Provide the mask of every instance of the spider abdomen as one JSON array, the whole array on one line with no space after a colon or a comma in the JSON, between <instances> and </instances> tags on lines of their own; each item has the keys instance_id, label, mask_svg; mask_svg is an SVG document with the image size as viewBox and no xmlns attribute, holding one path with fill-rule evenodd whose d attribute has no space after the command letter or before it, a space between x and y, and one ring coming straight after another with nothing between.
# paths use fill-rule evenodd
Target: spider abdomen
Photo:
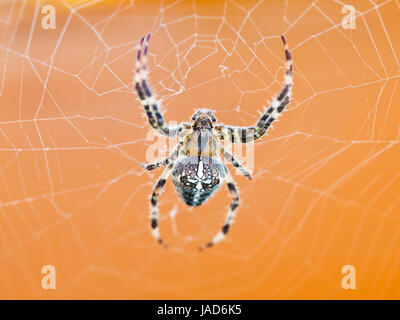
<instances>
[{"instance_id":1,"label":"spider abdomen","mask_svg":"<svg viewBox=\"0 0 400 320\"><path fill-rule=\"evenodd\" d=\"M172 173L173 177L172 179L178 193L185 203L190 206L198 206L205 202L221 185L224 180L225 174L223 164L216 158L201 156L189 156L178 160L173 169Z\"/></svg>"}]
</instances>

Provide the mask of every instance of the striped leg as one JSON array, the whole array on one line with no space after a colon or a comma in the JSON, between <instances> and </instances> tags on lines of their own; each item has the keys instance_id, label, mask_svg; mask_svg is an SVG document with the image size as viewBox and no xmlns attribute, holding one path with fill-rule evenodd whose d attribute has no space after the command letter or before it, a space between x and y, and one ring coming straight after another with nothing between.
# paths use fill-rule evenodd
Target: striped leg
<instances>
[{"instance_id":1,"label":"striped leg","mask_svg":"<svg viewBox=\"0 0 400 320\"><path fill-rule=\"evenodd\" d=\"M252 177L251 172L238 161L235 159L233 155L224 149L222 145L219 145L220 152L221 152L224 158L225 159L231 163L235 168L239 169L240 172L246 177L250 179L252 179Z\"/></svg>"},{"instance_id":2,"label":"striped leg","mask_svg":"<svg viewBox=\"0 0 400 320\"><path fill-rule=\"evenodd\" d=\"M229 230L230 226L234 221L236 214L235 212L239 204L239 195L233 179L226 167L224 165L225 173L225 180L227 184L232 200L230 207L223 226L220 232L217 233L211 241L204 245L199 248L201 250L212 247L214 245L224 239Z\"/></svg>"},{"instance_id":3,"label":"striped leg","mask_svg":"<svg viewBox=\"0 0 400 320\"><path fill-rule=\"evenodd\" d=\"M165 125L164 119L158 107L158 102L153 95L148 82L148 69L147 65L148 43L150 39L150 33L147 36L140 39L138 51L137 51L135 75L134 79L136 92L143 106L151 126L159 132L164 135L172 137L177 135L183 129L183 125L179 125L174 127L169 127Z\"/></svg>"},{"instance_id":4,"label":"striped leg","mask_svg":"<svg viewBox=\"0 0 400 320\"><path fill-rule=\"evenodd\" d=\"M264 135L274 120L278 118L285 107L285 106L289 104L292 91L293 79L293 65L290 51L289 50L284 36L280 36L285 47L286 65L287 69L285 75L285 83L280 92L267 109L265 109L264 113L257 122L255 126L247 127L236 127L221 125L215 126L221 139L227 139L233 143L237 142L246 143L246 142L258 139Z\"/></svg>"},{"instance_id":5,"label":"striped leg","mask_svg":"<svg viewBox=\"0 0 400 320\"><path fill-rule=\"evenodd\" d=\"M165 165L172 163L177 157L183 144L183 142L179 142L175 149L169 156L162 160L158 162L147 164L143 163L139 163L141 167L150 171L162 166Z\"/></svg>"},{"instance_id":6,"label":"striped leg","mask_svg":"<svg viewBox=\"0 0 400 320\"><path fill-rule=\"evenodd\" d=\"M165 169L154 187L151 199L151 216L150 214L151 222L151 232L154 238L162 245L166 248L167 244L164 242L160 236L159 228L158 227L158 208L157 204L158 200L158 197L161 193L165 185L166 181L170 175L172 171L173 167L173 163L170 163L166 169Z\"/></svg>"}]
</instances>

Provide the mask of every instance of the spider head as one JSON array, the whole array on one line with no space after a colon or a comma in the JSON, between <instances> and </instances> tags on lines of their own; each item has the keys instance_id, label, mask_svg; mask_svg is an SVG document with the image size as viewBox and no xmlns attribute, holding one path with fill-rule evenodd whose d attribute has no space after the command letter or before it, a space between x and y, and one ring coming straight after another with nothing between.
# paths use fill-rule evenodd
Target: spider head
<instances>
[{"instance_id":1,"label":"spider head","mask_svg":"<svg viewBox=\"0 0 400 320\"><path fill-rule=\"evenodd\" d=\"M205 109L201 109L194 113L191 119L192 120L192 124L194 129L211 129L213 128L213 124L216 122L216 118L213 114L211 110Z\"/></svg>"}]
</instances>

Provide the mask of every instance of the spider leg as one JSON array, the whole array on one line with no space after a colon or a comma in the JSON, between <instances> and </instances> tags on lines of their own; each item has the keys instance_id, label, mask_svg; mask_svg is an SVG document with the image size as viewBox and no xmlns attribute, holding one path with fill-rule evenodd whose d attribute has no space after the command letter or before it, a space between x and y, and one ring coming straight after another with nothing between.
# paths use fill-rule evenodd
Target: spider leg
<instances>
[{"instance_id":1,"label":"spider leg","mask_svg":"<svg viewBox=\"0 0 400 320\"><path fill-rule=\"evenodd\" d=\"M216 126L220 139L226 139L234 143L239 142L244 143L258 139L264 135L274 120L278 118L285 107L285 106L289 104L292 91L293 79L293 64L290 52L287 45L285 37L281 36L285 48L286 64L286 69L284 85L280 92L265 111L258 121L255 126L245 127L237 127L221 125Z\"/></svg>"},{"instance_id":2,"label":"spider leg","mask_svg":"<svg viewBox=\"0 0 400 320\"><path fill-rule=\"evenodd\" d=\"M148 170L149 171L153 170L164 165L166 165L173 162L177 157L183 144L183 141L180 141L174 150L169 156L158 162L146 164L147 163L140 163L140 166L143 168Z\"/></svg>"},{"instance_id":3,"label":"spider leg","mask_svg":"<svg viewBox=\"0 0 400 320\"><path fill-rule=\"evenodd\" d=\"M160 133L169 137L173 137L179 134L185 126L182 124L172 127L166 126L165 121L159 109L158 103L152 92L148 83L148 68L147 63L148 45L150 38L150 33L146 37L142 37L140 40L136 58L136 67L134 79L135 87L137 94L146 113L150 125Z\"/></svg>"},{"instance_id":4,"label":"spider leg","mask_svg":"<svg viewBox=\"0 0 400 320\"><path fill-rule=\"evenodd\" d=\"M225 159L228 161L236 168L246 177L250 179L252 179L252 176L250 171L239 162L239 161L235 159L233 155L227 151L226 151L222 145L218 143L218 147L224 158Z\"/></svg>"},{"instance_id":5,"label":"spider leg","mask_svg":"<svg viewBox=\"0 0 400 320\"><path fill-rule=\"evenodd\" d=\"M151 200L151 216L150 214L151 222L151 231L152 235L162 246L166 248L167 244L161 239L158 224L158 207L157 205L158 201L158 197L161 193L164 188L165 184L171 173L173 168L174 163L170 163L165 169L161 175L153 189Z\"/></svg>"},{"instance_id":6,"label":"spider leg","mask_svg":"<svg viewBox=\"0 0 400 320\"><path fill-rule=\"evenodd\" d=\"M203 250L203 249L212 247L214 245L224 239L229 230L230 226L234 221L236 214L236 210L239 204L239 195L233 179L227 168L224 165L225 175L225 180L227 184L230 195L232 199L229 210L226 216L225 221L222 228L220 232L217 233L211 241L204 245L199 247L199 250Z\"/></svg>"}]
</instances>

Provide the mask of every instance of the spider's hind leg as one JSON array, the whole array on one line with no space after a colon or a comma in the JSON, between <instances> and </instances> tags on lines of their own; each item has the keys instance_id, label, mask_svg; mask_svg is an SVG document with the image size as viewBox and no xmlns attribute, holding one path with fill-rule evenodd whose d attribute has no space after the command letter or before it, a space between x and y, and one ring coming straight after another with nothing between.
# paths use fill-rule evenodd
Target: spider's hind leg
<instances>
[{"instance_id":1,"label":"spider's hind leg","mask_svg":"<svg viewBox=\"0 0 400 320\"><path fill-rule=\"evenodd\" d=\"M158 201L158 197L161 193L164 188L166 182L172 171L173 167L173 162L165 169L155 185L151 198L151 216L150 214L151 222L151 232L153 236L162 246L166 248L167 244L163 240L160 235L158 224L158 207L157 205Z\"/></svg>"},{"instance_id":2,"label":"spider's hind leg","mask_svg":"<svg viewBox=\"0 0 400 320\"><path fill-rule=\"evenodd\" d=\"M231 175L226 167L224 165L225 175L225 179L232 199L229 210L226 216L225 221L222 227L221 231L218 232L211 241L204 245L199 247L199 251L211 247L217 243L223 240L228 232L236 216L236 210L239 204L239 194L236 187L235 183Z\"/></svg>"},{"instance_id":3,"label":"spider's hind leg","mask_svg":"<svg viewBox=\"0 0 400 320\"><path fill-rule=\"evenodd\" d=\"M225 150L223 146L221 145L219 145L219 149L225 159L227 160L236 168L246 177L249 179L252 179L252 175L250 171L245 167L237 160L235 158L232 154Z\"/></svg>"},{"instance_id":4,"label":"spider's hind leg","mask_svg":"<svg viewBox=\"0 0 400 320\"><path fill-rule=\"evenodd\" d=\"M152 163L140 163L140 165L141 167L150 171L162 166L165 165L172 163L176 159L183 144L183 142L180 142L169 156L158 162Z\"/></svg>"}]
</instances>

